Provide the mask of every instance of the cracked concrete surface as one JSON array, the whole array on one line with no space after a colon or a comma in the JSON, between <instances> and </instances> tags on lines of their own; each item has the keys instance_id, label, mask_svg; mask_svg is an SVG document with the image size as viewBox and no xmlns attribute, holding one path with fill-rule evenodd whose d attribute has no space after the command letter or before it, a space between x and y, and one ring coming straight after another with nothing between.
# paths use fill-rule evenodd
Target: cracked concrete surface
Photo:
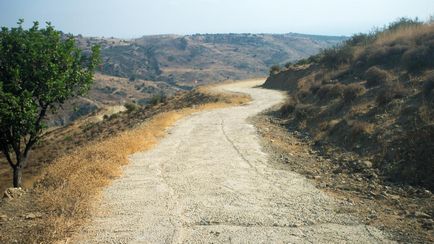
<instances>
[{"instance_id":1,"label":"cracked concrete surface","mask_svg":"<svg viewBox=\"0 0 434 244\"><path fill-rule=\"evenodd\" d=\"M123 176L115 181L105 190L103 199L91 223L87 226L75 237L73 242L84 243L390 243L385 234L373 227L360 224L351 215L338 213L335 201L314 187L307 179L296 173L269 167L266 154L262 151L255 128L247 122L247 118L283 101L284 95L280 92L256 88L251 88L256 82L243 82L221 86L220 89L251 94L253 101L247 105L197 113L178 121L165 138L152 150L132 155L130 164L125 167Z\"/></svg>"}]
</instances>

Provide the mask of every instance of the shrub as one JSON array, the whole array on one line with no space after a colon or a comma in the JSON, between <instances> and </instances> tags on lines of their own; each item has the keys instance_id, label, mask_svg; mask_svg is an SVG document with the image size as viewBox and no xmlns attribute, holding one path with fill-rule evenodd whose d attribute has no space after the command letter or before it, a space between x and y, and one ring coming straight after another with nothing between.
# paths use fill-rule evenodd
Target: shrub
<instances>
[{"instance_id":1,"label":"shrub","mask_svg":"<svg viewBox=\"0 0 434 244\"><path fill-rule=\"evenodd\" d=\"M287 101L283 104L279 111L283 116L287 116L292 113L293 113L297 104L297 100L292 96L290 96Z\"/></svg>"},{"instance_id":2,"label":"shrub","mask_svg":"<svg viewBox=\"0 0 434 244\"><path fill-rule=\"evenodd\" d=\"M312 94L316 94L320 88L322 86L319 84L313 84L309 89Z\"/></svg>"},{"instance_id":3,"label":"shrub","mask_svg":"<svg viewBox=\"0 0 434 244\"><path fill-rule=\"evenodd\" d=\"M408 45L404 44L399 44L391 46L383 45L371 45L366 48L359 58L359 60L365 63L369 66L378 65L391 64L395 64L399 63L402 55L409 47Z\"/></svg>"},{"instance_id":4,"label":"shrub","mask_svg":"<svg viewBox=\"0 0 434 244\"><path fill-rule=\"evenodd\" d=\"M344 96L343 95L344 87L345 86L339 83L335 83L337 84L329 84L321 86L316 93L316 95L320 100L329 99L333 99Z\"/></svg>"},{"instance_id":5,"label":"shrub","mask_svg":"<svg viewBox=\"0 0 434 244\"><path fill-rule=\"evenodd\" d=\"M274 75L278 73L280 73L281 69L280 65L274 65L272 66L271 67L269 73L270 75Z\"/></svg>"},{"instance_id":6,"label":"shrub","mask_svg":"<svg viewBox=\"0 0 434 244\"><path fill-rule=\"evenodd\" d=\"M413 48L406 51L402 56L401 60L404 66L407 70L408 72L412 73L417 72L425 68L434 66L434 49L426 46L420 46Z\"/></svg>"},{"instance_id":7,"label":"shrub","mask_svg":"<svg viewBox=\"0 0 434 244\"><path fill-rule=\"evenodd\" d=\"M309 64L312 62L308 59L300 59L302 60L298 60L296 63L296 65L300 66L303 65Z\"/></svg>"},{"instance_id":8,"label":"shrub","mask_svg":"<svg viewBox=\"0 0 434 244\"><path fill-rule=\"evenodd\" d=\"M382 88L376 99L377 104L381 106L387 104L393 100L399 98L405 97L407 95L407 91L403 85L400 83L396 82L392 84L390 84Z\"/></svg>"},{"instance_id":9,"label":"shrub","mask_svg":"<svg viewBox=\"0 0 434 244\"><path fill-rule=\"evenodd\" d=\"M134 103L128 102L124 104L125 108L126 108L128 113L134 112L134 111L138 110L138 105Z\"/></svg>"},{"instance_id":10,"label":"shrub","mask_svg":"<svg viewBox=\"0 0 434 244\"><path fill-rule=\"evenodd\" d=\"M378 85L386 83L390 78L390 74L386 71L376 66L374 66L370 68L365 72L365 77L367 81L366 85L367 87L371 87L378 86Z\"/></svg>"},{"instance_id":11,"label":"shrub","mask_svg":"<svg viewBox=\"0 0 434 244\"><path fill-rule=\"evenodd\" d=\"M302 101L308 97L311 93L309 91L305 90L299 90L296 94L297 99L302 100Z\"/></svg>"},{"instance_id":12,"label":"shrub","mask_svg":"<svg viewBox=\"0 0 434 244\"><path fill-rule=\"evenodd\" d=\"M166 100L166 96L163 94L155 94L150 100L150 104L153 105L158 105L156 104L164 103Z\"/></svg>"},{"instance_id":13,"label":"shrub","mask_svg":"<svg viewBox=\"0 0 434 244\"><path fill-rule=\"evenodd\" d=\"M370 128L373 126L369 123L364 121L360 121L356 120L355 121L351 121L347 124L350 126L350 130L351 138L355 139L362 135L367 134L369 134Z\"/></svg>"},{"instance_id":14,"label":"shrub","mask_svg":"<svg viewBox=\"0 0 434 244\"><path fill-rule=\"evenodd\" d=\"M69 135L64 137L64 141L72 141L73 140L72 136Z\"/></svg>"},{"instance_id":15,"label":"shrub","mask_svg":"<svg viewBox=\"0 0 434 244\"><path fill-rule=\"evenodd\" d=\"M323 50L320 55L321 56L320 61L323 64L328 67L335 68L342 64L346 64L350 63L353 59L353 50L351 46L349 45L340 45L342 46L337 46L332 48L326 49Z\"/></svg>"},{"instance_id":16,"label":"shrub","mask_svg":"<svg viewBox=\"0 0 434 244\"><path fill-rule=\"evenodd\" d=\"M296 120L304 120L313 116L314 112L314 108L312 105L302 104L297 104L295 107L293 112Z\"/></svg>"},{"instance_id":17,"label":"shrub","mask_svg":"<svg viewBox=\"0 0 434 244\"><path fill-rule=\"evenodd\" d=\"M115 113L109 116L109 120L115 119L120 117L120 113Z\"/></svg>"},{"instance_id":18,"label":"shrub","mask_svg":"<svg viewBox=\"0 0 434 244\"><path fill-rule=\"evenodd\" d=\"M368 34L360 33L354 35L349 39L346 41L344 42L348 45L355 46L363 46L367 45L371 43L375 40L375 35L373 34Z\"/></svg>"},{"instance_id":19,"label":"shrub","mask_svg":"<svg viewBox=\"0 0 434 244\"><path fill-rule=\"evenodd\" d=\"M413 19L404 17L401 18L400 18L394 22L390 23L387 28L388 31L395 31L402 28L406 28L423 24L424 23L417 18Z\"/></svg>"},{"instance_id":20,"label":"shrub","mask_svg":"<svg viewBox=\"0 0 434 244\"><path fill-rule=\"evenodd\" d=\"M434 169L433 159L434 157L434 125L428 125L421 128L418 128L412 131L407 131L399 138L398 138L386 146L389 148L395 148L398 150L390 150L384 157L384 161L397 162L390 170L388 173L393 181L404 182L412 184L421 185L426 187L432 191L434 190L434 177L431 176Z\"/></svg>"},{"instance_id":21,"label":"shrub","mask_svg":"<svg viewBox=\"0 0 434 244\"><path fill-rule=\"evenodd\" d=\"M361 94L364 92L365 88L361 85L358 83L355 83L347 85L344 88L343 94L343 98L346 103L351 102Z\"/></svg>"}]
</instances>

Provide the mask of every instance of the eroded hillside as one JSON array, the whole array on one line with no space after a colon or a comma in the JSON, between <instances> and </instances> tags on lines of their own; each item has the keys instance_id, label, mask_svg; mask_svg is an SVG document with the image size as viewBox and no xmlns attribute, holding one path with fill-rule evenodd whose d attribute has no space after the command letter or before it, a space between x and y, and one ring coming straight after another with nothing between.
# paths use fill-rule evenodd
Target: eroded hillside
<instances>
[{"instance_id":1,"label":"eroded hillside","mask_svg":"<svg viewBox=\"0 0 434 244\"><path fill-rule=\"evenodd\" d=\"M286 69L269 77L264 87L287 90L290 98L280 111L280 117L285 118L287 127L307 131L314 139L316 145L326 154L332 154L335 149L355 153L358 157L346 160L349 165L361 159L372 161L387 181L413 184L426 187L433 190L434 184L432 175L434 164L434 69L434 24L402 19L382 30L369 34L357 34L341 45L324 51L317 55L293 65L288 65Z\"/></svg>"}]
</instances>

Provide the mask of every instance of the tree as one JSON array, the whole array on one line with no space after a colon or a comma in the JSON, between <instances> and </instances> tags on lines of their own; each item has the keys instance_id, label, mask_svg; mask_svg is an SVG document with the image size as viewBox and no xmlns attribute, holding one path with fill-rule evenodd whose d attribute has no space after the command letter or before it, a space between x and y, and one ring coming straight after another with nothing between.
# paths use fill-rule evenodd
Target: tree
<instances>
[{"instance_id":1,"label":"tree","mask_svg":"<svg viewBox=\"0 0 434 244\"><path fill-rule=\"evenodd\" d=\"M38 22L34 22L33 26L27 30L22 27L23 20L19 19L18 27L10 28L2 27L0 34L0 148L13 171L13 187L20 187L22 183L22 169L26 166L31 148L40 138L44 126L44 119L47 113L55 110L68 99L74 96L82 95L89 90L92 83L94 70L99 61L99 46L92 47L91 51L83 52L77 47L72 36L65 36L48 22L45 28L39 28Z\"/></svg>"}]
</instances>

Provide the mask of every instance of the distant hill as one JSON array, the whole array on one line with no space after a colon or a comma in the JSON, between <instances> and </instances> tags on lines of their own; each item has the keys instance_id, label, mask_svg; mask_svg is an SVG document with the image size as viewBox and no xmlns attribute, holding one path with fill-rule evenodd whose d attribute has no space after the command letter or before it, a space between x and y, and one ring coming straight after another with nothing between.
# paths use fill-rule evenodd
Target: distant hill
<instances>
[{"instance_id":1,"label":"distant hill","mask_svg":"<svg viewBox=\"0 0 434 244\"><path fill-rule=\"evenodd\" d=\"M281 35L265 34L199 34L186 36L170 35L145 36L137 39L127 40L116 38L103 38L76 36L77 44L85 50L95 44L100 45L103 62L97 75L93 86L89 94L85 97L75 99L65 104L61 110L49 116L49 125L54 126L67 124L81 117L100 112L121 105L132 102L142 105L149 104L156 95L170 96L180 90L188 90L196 85L221 81L229 79L233 80L264 76L268 74L269 66L276 64L281 64L301 59L317 53L322 49L333 46L343 41L347 37L321 36L290 33Z\"/></svg>"},{"instance_id":2,"label":"distant hill","mask_svg":"<svg viewBox=\"0 0 434 244\"><path fill-rule=\"evenodd\" d=\"M271 65L295 61L316 54L322 49L333 46L343 41L347 37L307 35L291 33L287 34L198 34L185 36L169 35L146 36L131 40L122 40L114 38L105 38L77 37L82 46L86 47L96 43L102 45L103 64L101 68L101 73L109 75L130 78L137 78L147 80L158 80L170 83L193 85L193 80L200 84L232 79L242 79L261 76L266 76Z\"/></svg>"}]
</instances>

